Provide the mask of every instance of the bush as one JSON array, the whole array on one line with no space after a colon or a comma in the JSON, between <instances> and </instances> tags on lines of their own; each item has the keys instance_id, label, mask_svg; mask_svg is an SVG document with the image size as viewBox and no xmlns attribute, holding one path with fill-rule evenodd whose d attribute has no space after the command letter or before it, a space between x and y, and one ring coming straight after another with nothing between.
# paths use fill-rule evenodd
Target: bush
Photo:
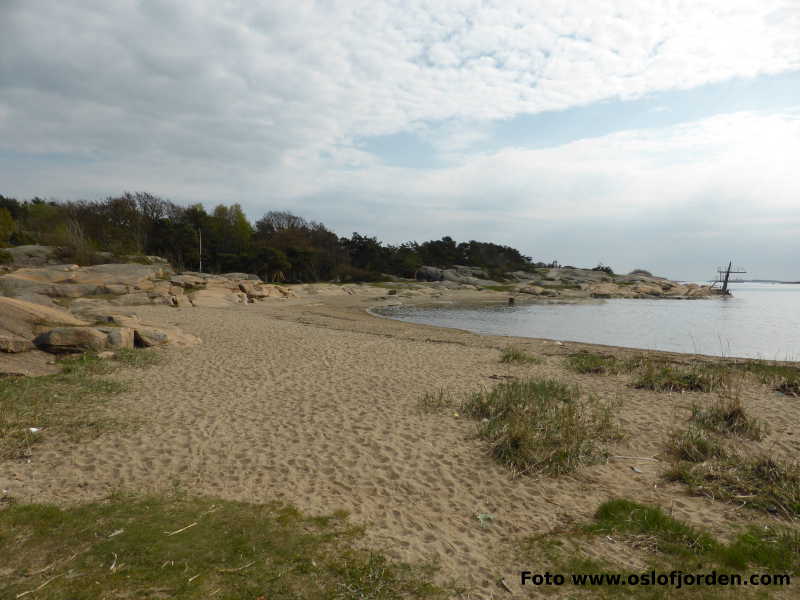
<instances>
[{"instance_id":1,"label":"bush","mask_svg":"<svg viewBox=\"0 0 800 600\"><path fill-rule=\"evenodd\" d=\"M0 264L11 264L13 261L13 255L6 250L0 248Z\"/></svg>"}]
</instances>

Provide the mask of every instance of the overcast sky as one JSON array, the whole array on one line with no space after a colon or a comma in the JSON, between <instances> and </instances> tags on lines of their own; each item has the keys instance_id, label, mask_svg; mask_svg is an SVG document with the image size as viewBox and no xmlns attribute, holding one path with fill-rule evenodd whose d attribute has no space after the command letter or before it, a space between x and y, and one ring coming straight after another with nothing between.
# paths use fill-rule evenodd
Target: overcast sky
<instances>
[{"instance_id":1,"label":"overcast sky","mask_svg":"<svg viewBox=\"0 0 800 600\"><path fill-rule=\"evenodd\" d=\"M0 0L0 194L21 198L97 199L127 191L148 191L180 203L240 203L253 220L272 209L286 209L324 223L343 236L357 230L391 243L450 236L509 244L538 259L590 267L601 261L623 272L639 266L675 278L707 278L729 257L749 270L751 278L800 278L800 0L581 0L408 0L328 1L278 0L91 1Z\"/></svg>"}]
</instances>

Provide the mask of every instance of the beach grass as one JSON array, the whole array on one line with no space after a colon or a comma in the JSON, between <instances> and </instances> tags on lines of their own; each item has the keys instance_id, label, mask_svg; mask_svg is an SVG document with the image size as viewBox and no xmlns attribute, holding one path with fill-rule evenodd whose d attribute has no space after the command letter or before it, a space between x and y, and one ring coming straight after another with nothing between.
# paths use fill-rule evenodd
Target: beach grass
<instances>
[{"instance_id":1,"label":"beach grass","mask_svg":"<svg viewBox=\"0 0 800 600\"><path fill-rule=\"evenodd\" d=\"M504 382L491 389L472 394L462 405L462 412L480 421L478 435L489 444L493 456L517 475L538 473L550 475L559 475L572 472L584 465L593 464L604 460L608 453L602 443L619 435L614 418L615 407L590 396L586 396L576 387L552 379L530 379L528 380Z\"/></svg>"},{"instance_id":2,"label":"beach grass","mask_svg":"<svg viewBox=\"0 0 800 600\"><path fill-rule=\"evenodd\" d=\"M700 427L709 431L727 435L738 435L754 441L760 441L768 431L765 423L747 413L739 397L722 397L704 407L697 404L693 405L690 420Z\"/></svg>"},{"instance_id":3,"label":"beach grass","mask_svg":"<svg viewBox=\"0 0 800 600\"><path fill-rule=\"evenodd\" d=\"M672 432L667 441L667 454L679 461L685 461L693 463L703 462L710 459L725 456L725 451L716 436L695 425L692 425L684 431L677 430Z\"/></svg>"},{"instance_id":4,"label":"beach grass","mask_svg":"<svg viewBox=\"0 0 800 600\"><path fill-rule=\"evenodd\" d=\"M364 531L349 524L344 513L318 517L307 516L290 507L276 504L250 504L213 499L177 497L129 497L119 494L105 501L68 508L37 504L13 504L0 511L0 562L3 566L0 595L10 598L62 599L119 598L231 599L391 600L445 597L442 590L430 582L434 567L393 562L381 553L365 550L359 542Z\"/></svg>"},{"instance_id":5,"label":"beach grass","mask_svg":"<svg viewBox=\"0 0 800 600\"><path fill-rule=\"evenodd\" d=\"M37 377L12 377L0 378L0 459L25 459L30 457L33 447L48 436L59 435L72 442L78 442L93 438L124 425L109 416L101 416L96 409L98 405L127 388L123 383L102 377L123 366L141 368L157 363L161 355L153 350L122 350L115 353L115 360L102 360L92 353L66 358L60 361L61 373Z\"/></svg>"},{"instance_id":6,"label":"beach grass","mask_svg":"<svg viewBox=\"0 0 800 600\"><path fill-rule=\"evenodd\" d=\"M685 366L655 363L648 363L643 366L638 376L633 383L634 387L662 392L717 392L730 390L733 386L733 372L725 366L713 363L703 363Z\"/></svg>"},{"instance_id":7,"label":"beach grass","mask_svg":"<svg viewBox=\"0 0 800 600\"><path fill-rule=\"evenodd\" d=\"M627 370L625 363L613 356L604 355L595 353L582 352L569 355L566 359L566 366L571 370L583 374L618 374Z\"/></svg>"},{"instance_id":8,"label":"beach grass","mask_svg":"<svg viewBox=\"0 0 800 600\"><path fill-rule=\"evenodd\" d=\"M435 390L426 392L418 402L418 407L421 412L428 414L436 414L452 408L457 403L451 394L442 388Z\"/></svg>"},{"instance_id":9,"label":"beach grass","mask_svg":"<svg viewBox=\"0 0 800 600\"><path fill-rule=\"evenodd\" d=\"M500 361L502 363L525 364L541 364L543 359L529 354L523 350L513 347L507 347L502 350Z\"/></svg>"},{"instance_id":10,"label":"beach grass","mask_svg":"<svg viewBox=\"0 0 800 600\"><path fill-rule=\"evenodd\" d=\"M786 365L779 365L762 362L749 361L738 365L739 368L753 375L761 382L786 395L791 396L800 397L800 368Z\"/></svg>"},{"instance_id":11,"label":"beach grass","mask_svg":"<svg viewBox=\"0 0 800 600\"><path fill-rule=\"evenodd\" d=\"M704 462L677 461L663 474L667 480L685 483L692 494L726 502L734 503L771 514L792 518L800 517L800 465L774 459L766 455L746 455L742 453L724 453Z\"/></svg>"}]
</instances>

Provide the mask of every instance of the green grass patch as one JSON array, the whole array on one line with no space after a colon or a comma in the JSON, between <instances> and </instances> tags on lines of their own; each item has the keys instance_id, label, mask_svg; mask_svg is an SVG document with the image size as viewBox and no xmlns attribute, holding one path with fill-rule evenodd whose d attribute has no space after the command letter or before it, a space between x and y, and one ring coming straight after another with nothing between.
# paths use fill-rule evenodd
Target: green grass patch
<instances>
[{"instance_id":1,"label":"green grass patch","mask_svg":"<svg viewBox=\"0 0 800 600\"><path fill-rule=\"evenodd\" d=\"M753 526L738 534L727 544L719 541L706 532L691 526L666 514L661 508L644 505L625 499L615 499L602 504L595 515L595 522L583 529L589 533L621 537L635 547L690 560L701 560L705 568L724 567L740 570L751 568L761 568L771 572L800 574L800 532L794 529L774 526L758 527Z\"/></svg>"},{"instance_id":2,"label":"green grass patch","mask_svg":"<svg viewBox=\"0 0 800 600\"><path fill-rule=\"evenodd\" d=\"M14 377L0 378L0 459L17 459L30 457L33 447L47 436L61 436L72 442L79 442L94 438L106 431L120 428L122 424L98 411L98 405L126 389L123 383L102 378L122 365L141 368L156 363L159 356L151 350L123 350L115 353L115 361L103 360L92 354L69 357L60 361L61 373L38 377ZM42 429L32 433L31 428Z\"/></svg>"},{"instance_id":3,"label":"green grass patch","mask_svg":"<svg viewBox=\"0 0 800 600\"><path fill-rule=\"evenodd\" d=\"M639 600L662 600L676 598L722 599L730 597L732 587L727 585L684 585L679 589L673 585L643 585L642 577L652 577L652 572L668 577L671 572L696 575L712 573L740 576L744 580L751 574L797 575L800 571L800 539L796 530L784 527L752 527L736 535L730 543L723 543L706 531L669 516L659 507L643 505L626 499L613 499L601 505L591 523L560 532L552 532L524 538L519 545L517 561L523 564L536 564L536 572L558 573L565 576L565 586L536 586L537 593L575 598L631 598ZM646 567L632 570L628 558L598 558L589 554L586 547L594 544L595 539L604 546L609 541L615 544L623 544L638 553ZM580 586L572 584L570 574L608 577L612 580L632 575L639 576L638 585L613 585L608 583ZM770 598L772 591L787 590L786 584L759 587L736 587L736 595L745 598Z\"/></svg>"},{"instance_id":4,"label":"green grass patch","mask_svg":"<svg viewBox=\"0 0 800 600\"><path fill-rule=\"evenodd\" d=\"M787 463L764 456L746 456L738 454L723 455L717 458L699 463L680 461L672 465L664 475L666 479L687 484L692 494L717 500L739 504L757 510L790 518L800 517L800 466L796 463Z\"/></svg>"},{"instance_id":5,"label":"green grass patch","mask_svg":"<svg viewBox=\"0 0 800 600\"><path fill-rule=\"evenodd\" d=\"M169 498L129 498L118 496L106 502L90 504L64 510L49 505L13 505L0 512L0 560L4 573L0 583L0 596L12 598L36 589L34 599L150 598L203 599L363 599L385 600L443 597L442 591L430 582L432 569L392 562L383 555L359 548L360 530L349 525L343 513L320 517L308 517L289 507L274 504L258 505L207 499Z\"/></svg>"},{"instance_id":6,"label":"green grass patch","mask_svg":"<svg viewBox=\"0 0 800 600\"><path fill-rule=\"evenodd\" d=\"M489 290L499 292L511 292L515 290L516 286L509 284L507 285L491 285L481 286L481 289L485 290Z\"/></svg>"},{"instance_id":7,"label":"green grass patch","mask_svg":"<svg viewBox=\"0 0 800 600\"><path fill-rule=\"evenodd\" d=\"M542 359L529 354L520 348L508 347L502 350L501 355L500 362L503 363L528 364L541 364Z\"/></svg>"},{"instance_id":8,"label":"green grass patch","mask_svg":"<svg viewBox=\"0 0 800 600\"><path fill-rule=\"evenodd\" d=\"M747 414L739 398L720 398L709 406L703 407L696 404L692 407L692 413L690 420L702 428L712 432L729 435L738 435L756 441L762 440L767 430L766 425L762 421Z\"/></svg>"},{"instance_id":9,"label":"green grass patch","mask_svg":"<svg viewBox=\"0 0 800 600\"><path fill-rule=\"evenodd\" d=\"M711 536L665 514L660 508L642 505L625 499L614 499L601 505L595 515L595 523L585 528L589 533L612 535L622 534L634 537L640 546L645 544L650 550L682 556L703 555L717 549L718 544Z\"/></svg>"},{"instance_id":10,"label":"green grass patch","mask_svg":"<svg viewBox=\"0 0 800 600\"><path fill-rule=\"evenodd\" d=\"M583 396L578 388L550 379L532 379L523 381L504 382L489 390L474 393L462 404L462 411L467 415L480 420L479 435L489 443L493 456L517 475L539 473L551 475L570 473L583 466L604 460L608 454L602 442L618 437L614 416L615 407L590 396Z\"/></svg>"}]
</instances>

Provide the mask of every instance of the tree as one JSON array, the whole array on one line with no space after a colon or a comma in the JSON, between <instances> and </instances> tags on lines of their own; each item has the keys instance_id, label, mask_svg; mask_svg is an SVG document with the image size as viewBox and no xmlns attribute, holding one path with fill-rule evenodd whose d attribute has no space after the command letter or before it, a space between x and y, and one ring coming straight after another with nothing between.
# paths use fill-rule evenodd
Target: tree
<instances>
[{"instance_id":1,"label":"tree","mask_svg":"<svg viewBox=\"0 0 800 600\"><path fill-rule=\"evenodd\" d=\"M0 247L3 247L8 244L12 236L16 230L16 224L12 216L10 211L3 207L0 207Z\"/></svg>"}]
</instances>

